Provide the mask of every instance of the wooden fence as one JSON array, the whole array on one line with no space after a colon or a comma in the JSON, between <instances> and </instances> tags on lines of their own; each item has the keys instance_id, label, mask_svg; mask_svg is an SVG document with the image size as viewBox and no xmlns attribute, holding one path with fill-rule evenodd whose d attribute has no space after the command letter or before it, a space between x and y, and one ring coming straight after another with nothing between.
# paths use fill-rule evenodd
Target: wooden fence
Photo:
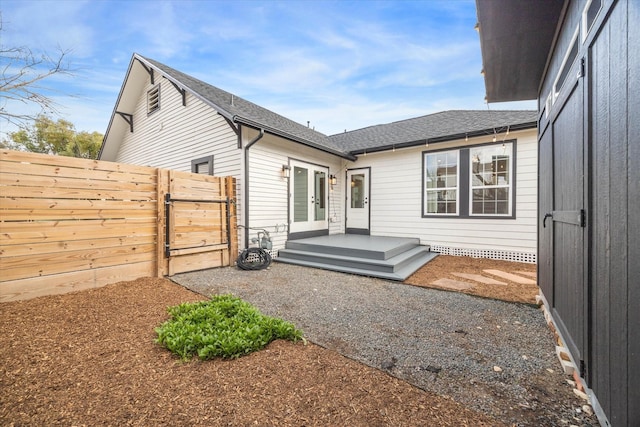
<instances>
[{"instance_id":1,"label":"wooden fence","mask_svg":"<svg viewBox=\"0 0 640 427\"><path fill-rule=\"evenodd\" d=\"M230 177L215 177L140 166L3 150L0 154L0 302L68 292L143 277L162 277L168 274L233 264L237 253L237 227L235 205L235 180Z\"/></svg>"}]
</instances>

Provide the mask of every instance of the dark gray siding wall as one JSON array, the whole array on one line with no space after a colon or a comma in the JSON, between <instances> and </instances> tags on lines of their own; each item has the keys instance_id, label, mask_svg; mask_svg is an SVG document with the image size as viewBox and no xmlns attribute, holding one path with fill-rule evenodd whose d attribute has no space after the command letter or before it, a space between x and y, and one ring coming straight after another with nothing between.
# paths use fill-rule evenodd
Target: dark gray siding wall
<instances>
[{"instance_id":1,"label":"dark gray siding wall","mask_svg":"<svg viewBox=\"0 0 640 427\"><path fill-rule=\"evenodd\" d=\"M640 50L638 46L640 42L640 2L629 0L628 8L628 46L633 47L628 49L627 78L628 89L627 110L628 129L626 138L628 142L627 146L628 170L628 204L627 208L628 232L627 242L628 246L628 281L627 298L629 307L627 353L629 363L628 368L627 388L629 393L628 402L629 425L640 425L640 358L640 118Z\"/></svg>"},{"instance_id":2,"label":"dark gray siding wall","mask_svg":"<svg viewBox=\"0 0 640 427\"><path fill-rule=\"evenodd\" d=\"M639 1L629 0L616 3L587 52L589 68L591 120L589 124L591 136L592 240L591 244L592 346L591 386L612 425L640 425L640 397L638 386L640 378L640 354L638 347L640 340L640 284L639 257L640 190L637 185L640 180L640 126L640 87L638 74L640 42Z\"/></svg>"},{"instance_id":3,"label":"dark gray siding wall","mask_svg":"<svg viewBox=\"0 0 640 427\"><path fill-rule=\"evenodd\" d=\"M586 240L583 246L584 260L585 317L583 334L585 354L577 355L586 362L585 380L612 426L640 426L640 286L640 0L603 0L603 7L585 41L581 42L578 58L585 60L584 81L576 87L583 89L583 128L579 131L571 121L559 120L569 93L561 93L552 107L541 115L540 130L540 224L545 206L558 202L557 195L546 194L545 185L562 192L562 183L553 184L544 174L554 170L553 162L572 162L561 158L563 151L557 145L572 134L583 133L585 172L583 176L587 217ZM541 289L550 305L568 289L559 276L553 274L553 264L563 259L576 265L554 266L565 269L580 268L580 260L558 254L557 239L542 235L540 239L538 253ZM573 0L568 9L561 32L542 85L539 102L543 109L586 2ZM557 317L568 319L573 315L567 307L557 306ZM573 324L566 333L579 334L580 325ZM568 79L574 79L580 67L573 67ZM580 342L580 337L570 336L566 340Z\"/></svg>"},{"instance_id":4,"label":"dark gray siding wall","mask_svg":"<svg viewBox=\"0 0 640 427\"><path fill-rule=\"evenodd\" d=\"M640 425L640 270L640 47L640 2L629 0L628 7L628 46L633 48L628 48L627 79L627 120L628 128L626 137L627 141L628 179L627 234L628 252L627 256L628 270L627 302L629 307L628 312L628 329L627 352L628 366L627 371L628 409L629 425Z\"/></svg>"}]
</instances>

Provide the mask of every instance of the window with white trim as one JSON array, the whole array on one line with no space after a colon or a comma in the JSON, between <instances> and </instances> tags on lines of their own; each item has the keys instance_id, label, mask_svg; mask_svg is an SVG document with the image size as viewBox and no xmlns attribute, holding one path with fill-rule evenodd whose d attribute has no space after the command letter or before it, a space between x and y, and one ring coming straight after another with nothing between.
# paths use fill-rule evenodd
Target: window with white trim
<instances>
[{"instance_id":1,"label":"window with white trim","mask_svg":"<svg viewBox=\"0 0 640 427\"><path fill-rule=\"evenodd\" d=\"M595 20L599 13L602 8L602 0L588 0L584 8L582 15L582 42L585 41L590 31Z\"/></svg>"},{"instance_id":2,"label":"window with white trim","mask_svg":"<svg viewBox=\"0 0 640 427\"><path fill-rule=\"evenodd\" d=\"M471 203L470 216L482 216L511 215L511 200L512 152L512 143L476 147L470 149L471 167L470 175Z\"/></svg>"},{"instance_id":3,"label":"window with white trim","mask_svg":"<svg viewBox=\"0 0 640 427\"><path fill-rule=\"evenodd\" d=\"M457 151L447 151L424 155L425 167L425 194L424 215L456 215L458 212L458 196L459 176L458 172L459 156L459 152Z\"/></svg>"},{"instance_id":4,"label":"window with white trim","mask_svg":"<svg viewBox=\"0 0 640 427\"><path fill-rule=\"evenodd\" d=\"M553 86L553 102L557 99L564 84L568 77L573 64L578 56L579 46L578 40L579 28L576 28L571 40L569 48L566 52Z\"/></svg>"},{"instance_id":5,"label":"window with white trim","mask_svg":"<svg viewBox=\"0 0 640 427\"><path fill-rule=\"evenodd\" d=\"M147 100L148 114L151 114L156 111L160 109L160 86L159 84L150 89L147 93Z\"/></svg>"}]
</instances>

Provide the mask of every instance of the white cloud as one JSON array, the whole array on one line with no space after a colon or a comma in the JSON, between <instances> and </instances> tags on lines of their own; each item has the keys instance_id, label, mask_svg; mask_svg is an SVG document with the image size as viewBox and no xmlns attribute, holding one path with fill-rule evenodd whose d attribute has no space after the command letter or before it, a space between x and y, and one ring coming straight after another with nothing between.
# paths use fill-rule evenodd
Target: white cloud
<instances>
[{"instance_id":1,"label":"white cloud","mask_svg":"<svg viewBox=\"0 0 640 427\"><path fill-rule=\"evenodd\" d=\"M63 50L70 50L75 56L86 57L94 54L94 32L90 23L85 18L90 3L86 1L77 1L55 2L10 1L4 0L3 5L2 17L3 23L3 44L7 46L27 46L36 52L44 51L53 53L58 47Z\"/></svg>"},{"instance_id":2,"label":"white cloud","mask_svg":"<svg viewBox=\"0 0 640 427\"><path fill-rule=\"evenodd\" d=\"M132 53L138 52L304 124L308 119L317 130L329 134L451 109L484 109L484 87L480 73L480 46L473 26L476 20L474 1L380 2L315 2L213 1L200 2L142 1L113 2L63 1L52 2L3 0L3 41L50 49L57 45L74 50L71 59L79 65L74 79L52 79L50 83L67 119L74 123L79 130L105 131ZM492 108L518 108L510 105ZM71 99L61 94L76 95Z\"/></svg>"}]
</instances>

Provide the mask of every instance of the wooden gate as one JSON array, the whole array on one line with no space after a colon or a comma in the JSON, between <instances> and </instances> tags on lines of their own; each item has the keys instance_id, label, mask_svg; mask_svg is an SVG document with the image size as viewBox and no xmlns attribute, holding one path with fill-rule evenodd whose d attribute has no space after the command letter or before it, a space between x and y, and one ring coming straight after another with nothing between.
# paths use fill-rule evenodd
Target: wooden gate
<instances>
[{"instance_id":1,"label":"wooden gate","mask_svg":"<svg viewBox=\"0 0 640 427\"><path fill-rule=\"evenodd\" d=\"M163 194L164 208L164 241L162 247L165 261L162 266L170 276L178 273L216 267L233 265L237 251L237 241L235 237L237 232L233 179L221 179L217 177L172 171L168 171L168 192Z\"/></svg>"}]
</instances>

